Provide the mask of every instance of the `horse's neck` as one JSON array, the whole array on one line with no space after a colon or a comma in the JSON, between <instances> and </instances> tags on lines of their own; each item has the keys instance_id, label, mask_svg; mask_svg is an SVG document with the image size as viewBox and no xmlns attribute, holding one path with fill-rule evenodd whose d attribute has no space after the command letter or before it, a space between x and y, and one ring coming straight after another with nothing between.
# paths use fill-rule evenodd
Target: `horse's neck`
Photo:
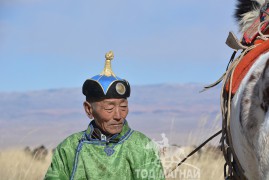
<instances>
[{"instance_id":1,"label":"horse's neck","mask_svg":"<svg viewBox=\"0 0 269 180\"><path fill-rule=\"evenodd\" d=\"M267 52L259 57L259 59L255 62L246 75L241 83L239 88L232 100L231 109L231 125L230 123L233 148L240 163L245 172L246 176L250 179L257 179L257 177L262 177L259 179L264 179L265 175L258 174L264 166L268 167L269 163L269 156L263 163L259 157L268 156L268 153L264 147L267 146L269 151L269 138L268 141L268 145L261 139L269 137L269 127L265 128L260 128L265 126L262 124L264 123L269 126L269 120L265 118L265 113L262 112L261 106L260 106L263 100L260 93L265 90L259 88L265 88L262 84L263 82L260 77L269 58L269 53ZM264 139L265 141L268 139Z\"/></svg>"},{"instance_id":2,"label":"horse's neck","mask_svg":"<svg viewBox=\"0 0 269 180\"><path fill-rule=\"evenodd\" d=\"M234 151L236 156L239 161L242 168L245 172L246 177L250 178L248 179L253 179L258 176L257 162L255 158L255 154L253 150L250 146L241 126L239 119L240 119L240 113L241 107L240 109L241 94L240 87L238 91L235 95L232 102L231 118L230 125L232 144Z\"/></svg>"}]
</instances>

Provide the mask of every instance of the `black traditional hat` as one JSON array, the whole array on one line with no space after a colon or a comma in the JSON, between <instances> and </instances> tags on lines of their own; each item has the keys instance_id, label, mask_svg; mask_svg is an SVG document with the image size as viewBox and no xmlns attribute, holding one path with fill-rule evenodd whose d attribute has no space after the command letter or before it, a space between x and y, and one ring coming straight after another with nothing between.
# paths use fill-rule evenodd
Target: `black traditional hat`
<instances>
[{"instance_id":1,"label":"black traditional hat","mask_svg":"<svg viewBox=\"0 0 269 180\"><path fill-rule=\"evenodd\" d=\"M95 76L90 79L87 79L84 83L82 89L83 94L85 95L87 99L92 99L113 98L126 98L130 96L130 86L127 80L117 77L113 72L111 66L111 61L114 57L113 51L109 51L105 56L106 59L105 64L104 70L100 74Z\"/></svg>"}]
</instances>

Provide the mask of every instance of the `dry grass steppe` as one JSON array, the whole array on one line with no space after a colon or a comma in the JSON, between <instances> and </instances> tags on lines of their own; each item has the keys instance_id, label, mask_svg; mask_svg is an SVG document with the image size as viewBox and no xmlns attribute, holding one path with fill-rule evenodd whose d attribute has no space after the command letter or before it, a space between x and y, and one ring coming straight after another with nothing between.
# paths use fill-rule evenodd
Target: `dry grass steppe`
<instances>
[{"instance_id":1,"label":"dry grass steppe","mask_svg":"<svg viewBox=\"0 0 269 180\"><path fill-rule=\"evenodd\" d=\"M26 153L25 153L23 149L7 149L1 151L0 156L0 175L1 179L6 180L42 180L50 163L52 154L51 150L47 157L43 160L38 160L34 157ZM221 151L215 148L209 146L204 148L197 154L191 157L180 166L171 173L167 175L167 180L214 180L223 179L223 168L224 160ZM164 168L167 172L172 168L176 166L178 162L188 154L195 147L184 147L172 146L167 149L165 153L160 156L162 160Z\"/></svg>"}]
</instances>

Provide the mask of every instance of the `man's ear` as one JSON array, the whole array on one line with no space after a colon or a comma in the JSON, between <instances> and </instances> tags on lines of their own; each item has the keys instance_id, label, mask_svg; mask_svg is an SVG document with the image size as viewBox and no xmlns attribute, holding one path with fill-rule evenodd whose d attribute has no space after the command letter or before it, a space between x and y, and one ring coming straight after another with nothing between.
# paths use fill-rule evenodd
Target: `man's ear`
<instances>
[{"instance_id":1,"label":"man's ear","mask_svg":"<svg viewBox=\"0 0 269 180\"><path fill-rule=\"evenodd\" d=\"M93 119L94 118L92 113L93 111L92 103L91 105L89 102L85 101L83 104L85 111L87 115L90 119Z\"/></svg>"}]
</instances>

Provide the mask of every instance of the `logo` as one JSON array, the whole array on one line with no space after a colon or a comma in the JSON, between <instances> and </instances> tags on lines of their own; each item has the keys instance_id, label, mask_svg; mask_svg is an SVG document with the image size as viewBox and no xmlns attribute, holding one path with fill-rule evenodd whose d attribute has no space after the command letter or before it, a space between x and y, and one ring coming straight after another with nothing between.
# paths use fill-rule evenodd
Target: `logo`
<instances>
[{"instance_id":1,"label":"logo","mask_svg":"<svg viewBox=\"0 0 269 180\"><path fill-rule=\"evenodd\" d=\"M160 155L161 162L164 173L164 176L169 179L191 180L200 180L200 169L193 165L185 162L180 165L180 167L178 167L178 163L180 163L188 154L188 153L184 147L172 146L169 145L169 141L164 132L161 134L162 140L158 141L154 140L146 145L144 149L157 149ZM145 172L145 170L137 170L136 172L140 177L141 178L146 175L151 176L155 175L151 172ZM156 164L153 166L157 166L160 164L157 162L153 162Z\"/></svg>"}]
</instances>

